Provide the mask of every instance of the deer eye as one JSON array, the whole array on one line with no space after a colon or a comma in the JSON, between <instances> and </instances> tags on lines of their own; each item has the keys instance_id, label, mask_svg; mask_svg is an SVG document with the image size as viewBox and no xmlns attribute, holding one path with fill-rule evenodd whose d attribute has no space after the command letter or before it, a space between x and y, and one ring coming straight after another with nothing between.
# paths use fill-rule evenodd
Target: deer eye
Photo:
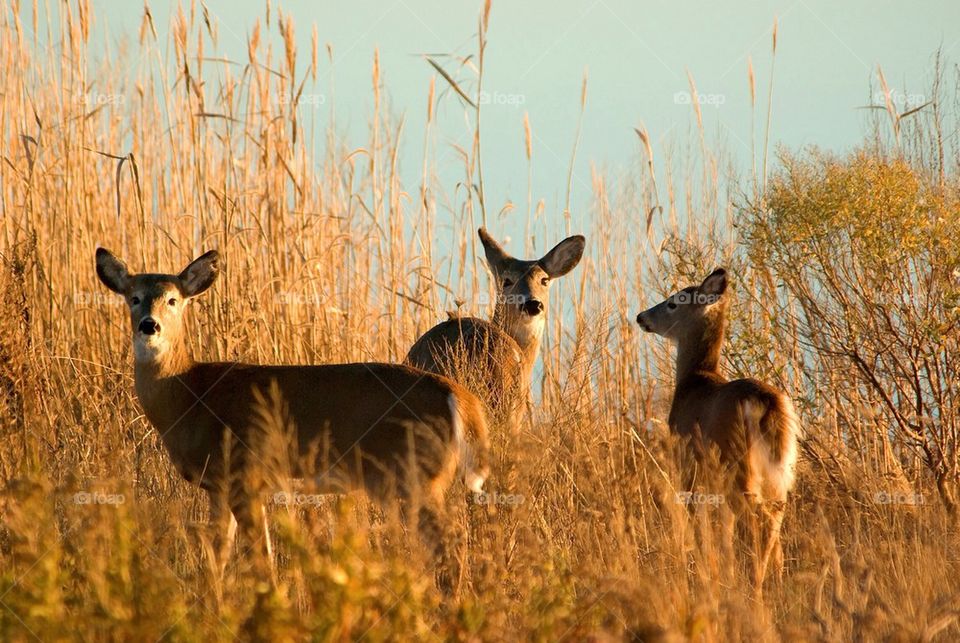
<instances>
[{"instance_id":1,"label":"deer eye","mask_svg":"<svg viewBox=\"0 0 960 643\"><path fill-rule=\"evenodd\" d=\"M673 310L677 308L677 304L675 302L671 301L670 300L667 304L668 309Z\"/></svg>"},{"instance_id":2,"label":"deer eye","mask_svg":"<svg viewBox=\"0 0 960 643\"><path fill-rule=\"evenodd\" d=\"M134 305L139 305L141 301L139 297L135 296L131 297L131 303Z\"/></svg>"},{"instance_id":3,"label":"deer eye","mask_svg":"<svg viewBox=\"0 0 960 643\"><path fill-rule=\"evenodd\" d=\"M503 286L506 287L510 287L514 285L514 281L508 278L504 278L503 281Z\"/></svg>"},{"instance_id":4,"label":"deer eye","mask_svg":"<svg viewBox=\"0 0 960 643\"><path fill-rule=\"evenodd\" d=\"M543 277L541 280L541 285L546 287L549 283L549 278L547 277Z\"/></svg>"},{"instance_id":5,"label":"deer eye","mask_svg":"<svg viewBox=\"0 0 960 643\"><path fill-rule=\"evenodd\" d=\"M168 303L169 306L175 306L177 303L177 299L175 298L170 298L167 303Z\"/></svg>"}]
</instances>

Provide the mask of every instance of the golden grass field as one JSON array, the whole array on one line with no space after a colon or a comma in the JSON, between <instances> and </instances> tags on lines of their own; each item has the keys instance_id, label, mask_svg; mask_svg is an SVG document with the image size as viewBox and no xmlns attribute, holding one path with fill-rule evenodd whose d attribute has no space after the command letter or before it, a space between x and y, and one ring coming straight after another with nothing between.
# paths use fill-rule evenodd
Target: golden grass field
<instances>
[{"instance_id":1,"label":"golden grass field","mask_svg":"<svg viewBox=\"0 0 960 643\"><path fill-rule=\"evenodd\" d=\"M60 23L21 25L17 3L4 0L0 14L0 519L0 640L635 640L639 641L832 640L950 641L960 639L960 544L955 511L960 443L960 188L952 96L935 84L936 105L909 117L881 111L861 150L847 155L785 150L758 155L753 176L734 183L725 170L727 158L699 137L667 176L654 176L650 138L640 131L638 165L626 182L595 172L586 229L571 229L571 217L536 205L505 212L485 195L476 145L454 156L470 189L440 184L431 153L416 184L401 184L395 159L404 134L382 101L379 63L373 59L369 139L347 143L331 125L321 154L308 150L296 100L278 100L314 83L323 45L297 52L291 23L274 6L250 32L248 60L223 62L203 55L218 37L200 5L187 6L169 30L147 15L125 58L140 56L132 78L93 56L88 3L63 3ZM524 219L530 256L574 232L588 238L584 261L555 287L528 422L517 437L491 426L495 468L487 489L502 496L497 504L479 504L459 486L449 497L452 517L468 536L464 589L455 600L440 593L418 540L361 496L332 497L298 506L270 506L279 580L274 587L238 555L220 579L209 562L205 498L178 476L136 401L126 307L95 278L93 252L102 245L124 257L133 270L175 272L205 249L218 248L225 268L216 286L193 307L191 341L198 359L297 364L402 360L411 343L461 299L466 312L486 316L487 278L475 231L483 223L495 231L510 217ZM636 312L721 265L731 269L735 302L723 370L764 379L792 394L804 426L798 481L784 523L785 574L758 598L724 498L688 505L678 502L686 459L665 426L672 385L672 349L635 326ZM430 134L438 90L453 81L440 75L424 91L423 127ZM28 34L47 29L63 42L63 52L38 48Z\"/></svg>"}]
</instances>

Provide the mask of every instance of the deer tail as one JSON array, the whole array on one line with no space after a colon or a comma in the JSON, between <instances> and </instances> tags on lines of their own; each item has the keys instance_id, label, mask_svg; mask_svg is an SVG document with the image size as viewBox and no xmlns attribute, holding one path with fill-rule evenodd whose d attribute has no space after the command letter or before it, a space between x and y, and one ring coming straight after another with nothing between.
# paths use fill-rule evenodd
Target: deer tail
<instances>
[{"instance_id":1,"label":"deer tail","mask_svg":"<svg viewBox=\"0 0 960 643\"><path fill-rule=\"evenodd\" d=\"M468 489L476 493L481 493L489 471L488 438L485 414L479 401L473 395L461 390L450 394L448 402L450 406L455 444L458 455L459 470Z\"/></svg>"}]
</instances>

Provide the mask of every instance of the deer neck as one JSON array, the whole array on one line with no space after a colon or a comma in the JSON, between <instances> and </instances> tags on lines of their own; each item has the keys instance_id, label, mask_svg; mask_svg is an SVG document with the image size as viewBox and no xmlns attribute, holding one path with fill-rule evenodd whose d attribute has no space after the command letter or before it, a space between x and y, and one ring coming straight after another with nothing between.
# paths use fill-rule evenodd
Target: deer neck
<instances>
[{"instance_id":1,"label":"deer neck","mask_svg":"<svg viewBox=\"0 0 960 643\"><path fill-rule=\"evenodd\" d=\"M183 402L193 404L194 400L189 400L186 376L195 364L190 352L182 341L175 342L160 354L146 359L135 354L135 385L139 399L148 417L155 425L162 426L165 422L166 415L179 413L179 407L183 406Z\"/></svg>"},{"instance_id":2,"label":"deer neck","mask_svg":"<svg viewBox=\"0 0 960 643\"><path fill-rule=\"evenodd\" d=\"M521 362L522 382L524 382L525 388L529 388L532 376L533 369L539 353L540 343L539 335L535 340L530 342L525 346L521 345Z\"/></svg>"},{"instance_id":3,"label":"deer neck","mask_svg":"<svg viewBox=\"0 0 960 643\"><path fill-rule=\"evenodd\" d=\"M720 309L716 314L708 318L703 328L680 339L678 346L676 366L677 372L676 381L678 389L692 377L698 374L719 374L719 362L724 340L726 323L724 311Z\"/></svg>"},{"instance_id":4,"label":"deer neck","mask_svg":"<svg viewBox=\"0 0 960 643\"><path fill-rule=\"evenodd\" d=\"M494 312L492 323L514 339L520 349L521 357L521 366L523 381L529 385L534 365L539 354L545 322L545 318L542 314L532 320L527 320L522 314L518 320L515 315L508 315L503 304L498 304Z\"/></svg>"}]
</instances>

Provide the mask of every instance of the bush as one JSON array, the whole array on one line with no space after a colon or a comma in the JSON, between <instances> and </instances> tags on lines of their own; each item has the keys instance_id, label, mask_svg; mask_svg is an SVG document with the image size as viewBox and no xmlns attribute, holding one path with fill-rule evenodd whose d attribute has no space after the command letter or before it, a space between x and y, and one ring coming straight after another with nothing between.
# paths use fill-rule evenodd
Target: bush
<instances>
[{"instance_id":1,"label":"bush","mask_svg":"<svg viewBox=\"0 0 960 643\"><path fill-rule=\"evenodd\" d=\"M813 408L822 409L836 429L835 436L810 436L815 443L834 438L857 445L883 472L900 477L902 468L909 477L932 476L947 507L955 509L960 423L960 393L955 384L960 378L958 318L955 307L960 256L960 226L958 190L938 185L906 160L860 150L841 158L815 150L800 154L781 153L781 170L772 178L764 200L746 212L746 250L753 264L774 272L783 284L782 300L796 303L796 307L780 307L781 322L796 326L806 393Z\"/></svg>"}]
</instances>

